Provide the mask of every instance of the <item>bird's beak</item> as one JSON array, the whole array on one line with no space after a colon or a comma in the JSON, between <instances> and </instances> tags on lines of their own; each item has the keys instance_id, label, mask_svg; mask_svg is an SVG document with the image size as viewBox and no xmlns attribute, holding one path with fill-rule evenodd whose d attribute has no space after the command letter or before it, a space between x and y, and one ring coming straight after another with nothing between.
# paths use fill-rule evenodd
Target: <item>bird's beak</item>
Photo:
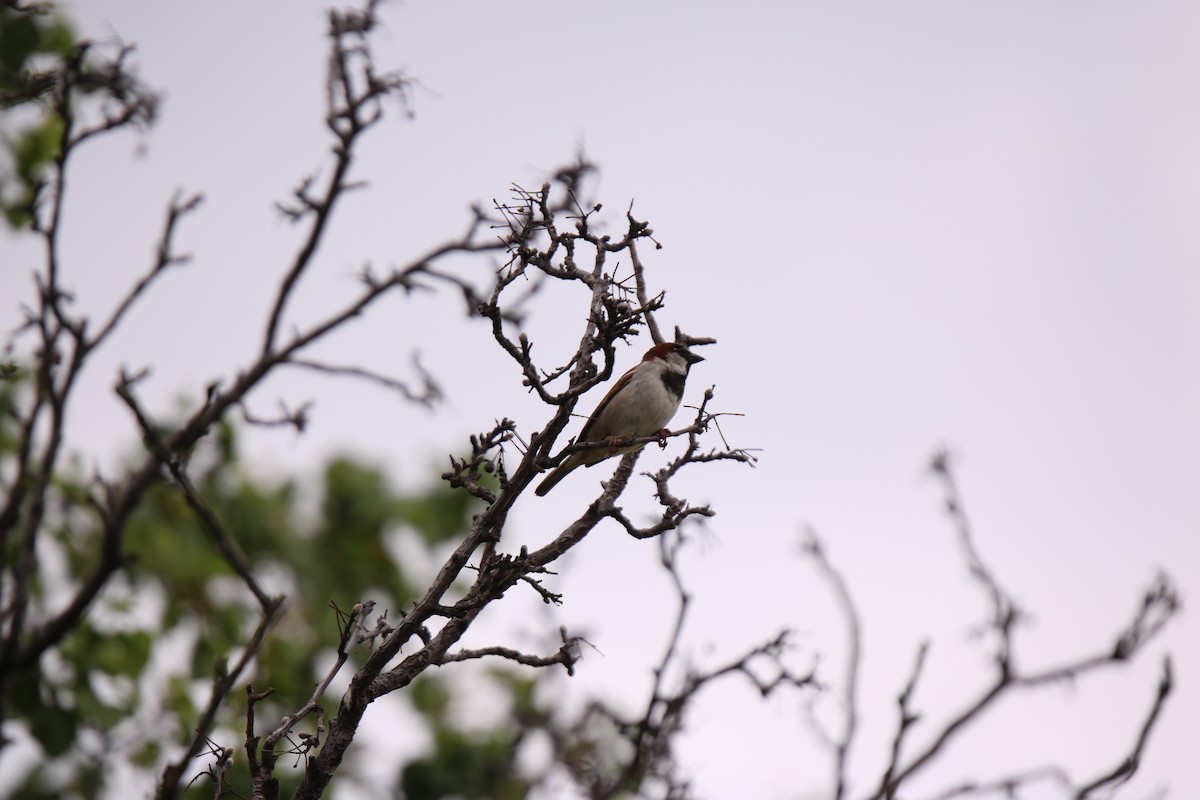
<instances>
[{"instance_id":1,"label":"bird's beak","mask_svg":"<svg viewBox=\"0 0 1200 800\"><path fill-rule=\"evenodd\" d=\"M681 353L685 359L689 364L693 364L706 360L702 357L685 348Z\"/></svg>"}]
</instances>

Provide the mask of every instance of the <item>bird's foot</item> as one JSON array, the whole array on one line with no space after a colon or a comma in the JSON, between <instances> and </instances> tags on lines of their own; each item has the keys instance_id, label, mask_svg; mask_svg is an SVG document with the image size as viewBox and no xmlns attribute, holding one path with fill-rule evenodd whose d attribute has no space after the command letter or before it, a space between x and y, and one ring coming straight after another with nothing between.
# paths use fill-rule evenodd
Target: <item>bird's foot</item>
<instances>
[{"instance_id":1,"label":"bird's foot","mask_svg":"<svg viewBox=\"0 0 1200 800\"><path fill-rule=\"evenodd\" d=\"M608 446L608 452L609 456L616 454L617 450L628 442L631 437L614 435L606 438L606 442Z\"/></svg>"}]
</instances>

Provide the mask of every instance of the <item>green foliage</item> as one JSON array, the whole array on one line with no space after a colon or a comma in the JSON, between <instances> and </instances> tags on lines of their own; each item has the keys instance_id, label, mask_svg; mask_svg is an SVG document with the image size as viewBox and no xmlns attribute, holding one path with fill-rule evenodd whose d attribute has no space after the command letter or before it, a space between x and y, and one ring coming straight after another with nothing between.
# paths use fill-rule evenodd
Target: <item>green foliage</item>
<instances>
[{"instance_id":1,"label":"green foliage","mask_svg":"<svg viewBox=\"0 0 1200 800\"><path fill-rule=\"evenodd\" d=\"M37 103L55 86L55 76L75 46L76 33L51 3L27 6L19 11L7 3L0 7L0 107L23 106L30 110L32 119L14 132L4 132L3 142L7 164L0 171L0 208L11 226L19 228L28 226L32 219L32 211L51 164L58 155L63 129L62 120L44 103Z\"/></svg>"},{"instance_id":2,"label":"green foliage","mask_svg":"<svg viewBox=\"0 0 1200 800\"><path fill-rule=\"evenodd\" d=\"M0 89L7 92L13 89L20 77L20 73L36 55L55 54L64 57L69 53L76 39L73 29L63 17L59 16L52 5L45 4L23 11L6 4L0 7L0 66Z\"/></svg>"},{"instance_id":3,"label":"green foliage","mask_svg":"<svg viewBox=\"0 0 1200 800\"><path fill-rule=\"evenodd\" d=\"M11 155L14 177L18 188L8 190L16 195L13 202L6 203L5 212L12 227L23 227L29 223L32 209L45 182L48 166L58 157L63 131L63 122L57 115L47 114L42 120L21 130L6 143Z\"/></svg>"},{"instance_id":4,"label":"green foliage","mask_svg":"<svg viewBox=\"0 0 1200 800\"><path fill-rule=\"evenodd\" d=\"M513 709L506 721L486 731L468 731L456 724L450 711L452 697L446 686L435 678L422 678L415 682L410 697L417 710L426 718L432 729L433 752L404 766L401 772L400 784L404 800L436 800L440 798L457 797L473 800L515 800L526 797L536 780L518 774L514 768L515 755L518 747L531 730L546 726L547 718L543 712L535 710L531 702L534 682L509 672L496 670L491 679L510 690Z\"/></svg>"},{"instance_id":5,"label":"green foliage","mask_svg":"<svg viewBox=\"0 0 1200 800\"><path fill-rule=\"evenodd\" d=\"M160 482L147 493L125 530L124 549L131 562L82 622L38 667L13 676L10 712L37 739L45 758L30 774L16 796L58 796L69 784L82 798L101 795L110 774L80 748L83 731L101 735L113 750L104 754L157 774L194 727L213 680L235 658L258 620L258 608L213 543L212 537L174 485ZM233 536L258 574L271 577L270 590L288 593L288 608L271 632L250 677L257 688L274 687L275 695L257 708L264 726L302 705L327 663L318 657L336 644L339 624L330 602L346 610L360 600L374 599L394 617L414 600L416 589L393 558L389 540L405 531L430 545L461 536L475 508L473 500L441 488L415 492L398 492L380 469L349 457L333 459L311 487L303 480L267 481L247 473L239 460L236 430L223 422L192 456L189 469L197 489ZM430 789L475 798L501 769L512 743L508 729L484 736L460 734L447 724L437 682L426 679L414 695L433 726L440 753L412 773ZM88 482L83 475L59 474L50 488L45 543L65 573L65 582L43 587L44 573L33 574L34 599L49 611L94 568L104 531L88 501ZM12 476L18 432L12 413L0 415L0 476ZM235 691L217 723L227 731L244 730L245 697ZM151 683L147 667L162 643L182 665ZM161 730L130 727L129 719L154 711L169 722L175 738L163 740ZM0 382L0 413L19 407L27 383ZM226 785L247 787L244 766L236 760ZM505 793L487 796L522 797L520 779L504 777ZM307 518L302 501L311 492L321 496L315 518ZM186 796L207 796L212 787L200 779ZM279 775L285 787L295 781L285 768Z\"/></svg>"},{"instance_id":6,"label":"green foliage","mask_svg":"<svg viewBox=\"0 0 1200 800\"><path fill-rule=\"evenodd\" d=\"M433 545L455 538L461 531L461 527L455 524L455 520L466 520L473 500L466 492L456 492L439 483L439 487L425 496L402 498L398 499L395 512L416 528L428 544Z\"/></svg>"}]
</instances>

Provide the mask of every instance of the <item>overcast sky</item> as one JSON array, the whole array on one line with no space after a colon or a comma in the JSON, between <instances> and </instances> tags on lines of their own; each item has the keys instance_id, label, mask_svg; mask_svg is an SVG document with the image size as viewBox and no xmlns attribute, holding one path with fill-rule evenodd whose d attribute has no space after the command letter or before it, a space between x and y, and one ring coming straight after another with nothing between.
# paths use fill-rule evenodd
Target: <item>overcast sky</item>
<instances>
[{"instance_id":1,"label":"overcast sky","mask_svg":"<svg viewBox=\"0 0 1200 800\"><path fill-rule=\"evenodd\" d=\"M841 676L845 642L829 589L799 555L800 532L811 524L843 570L865 621L864 732L853 761L856 776L877 776L892 732L895 702L921 638L936 640L918 701L929 725L968 704L988 679L986 653L969 635L985 613L923 467L937 447L952 449L982 554L1034 617L1018 643L1020 662L1034 667L1109 648L1157 569L1167 569L1190 599L1200 587L1200 239L1200 7L1193 2L781 3L410 2L386 6L377 59L417 78L413 122L391 121L370 135L355 169L372 187L348 198L291 313L298 325L356 291L352 274L368 261L384 269L461 232L470 202L504 198L511 182L533 187L581 148L602 167L595 191L616 230L630 201L665 247L645 255L654 285L668 291L662 323L719 339L692 374L687 402L715 384L717 408L746 414L723 425L731 445L762 448L759 469L697 468L685 482L688 496L719 511L685 562L697 607L687 646L700 663L713 664L789 625L800 632L797 665L818 651L830 681ZM109 137L79 158L65 221L65 279L85 309L106 310L148 265L167 197L180 185L208 197L178 236L195 261L160 283L88 372L69 441L106 464L137 438L110 389L118 365L155 367L144 394L160 414L250 361L274 287L298 238L272 208L304 174L324 166L322 2L156 3L90 0L67 4L85 34L136 41L143 78L165 91L161 121L147 137ZM266 476L317 470L324 456L349 449L387 466L400 484L427 483L470 434L510 415L528 434L548 418L456 297L390 303L324 352L404 376L413 349L445 386L449 405L433 415L397 404L392 395L295 376L271 381L251 399L261 412L315 397L314 426L303 440L281 432L251 435L249 457ZM1115 765L1148 710L1164 653L1173 653L1178 683L1130 796L1200 797L1193 750L1200 739L1200 626L1187 609L1172 630L1129 668L1003 707L970 732L922 787L1058 759L1081 781ZM560 579L567 607L519 625L528 635L577 625L600 650L565 687L576 697L601 689L639 698L674 612L654 547L606 527L576 551ZM827 789L827 763L795 696L765 706L741 686L714 692L691 716L685 756L705 797L817 798ZM593 495L602 476L591 470L516 508L513 542L543 542ZM34 251L5 238L0 328L15 326L17 298L29 298ZM535 307L534 329L543 352L569 351L579 335L584 307ZM630 508L649 508L644 478L629 488ZM642 343L621 354L623 369L640 357ZM658 466L666 456L653 447L641 464Z\"/></svg>"}]
</instances>

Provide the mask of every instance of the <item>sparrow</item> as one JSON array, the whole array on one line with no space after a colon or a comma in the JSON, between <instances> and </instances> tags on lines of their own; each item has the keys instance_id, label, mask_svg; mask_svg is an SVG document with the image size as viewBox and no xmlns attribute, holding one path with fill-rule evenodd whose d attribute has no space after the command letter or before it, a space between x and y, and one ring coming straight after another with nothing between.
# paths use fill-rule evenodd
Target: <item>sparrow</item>
<instances>
[{"instance_id":1,"label":"sparrow","mask_svg":"<svg viewBox=\"0 0 1200 800\"><path fill-rule=\"evenodd\" d=\"M679 409L690 366L704 360L681 344L672 342L657 345L649 349L641 361L618 379L590 416L575 442L600 442L648 436L664 429ZM544 496L572 471L581 465L590 467L613 456L640 449L643 444L623 447L591 448L571 454L539 484L535 491L537 496Z\"/></svg>"}]
</instances>

